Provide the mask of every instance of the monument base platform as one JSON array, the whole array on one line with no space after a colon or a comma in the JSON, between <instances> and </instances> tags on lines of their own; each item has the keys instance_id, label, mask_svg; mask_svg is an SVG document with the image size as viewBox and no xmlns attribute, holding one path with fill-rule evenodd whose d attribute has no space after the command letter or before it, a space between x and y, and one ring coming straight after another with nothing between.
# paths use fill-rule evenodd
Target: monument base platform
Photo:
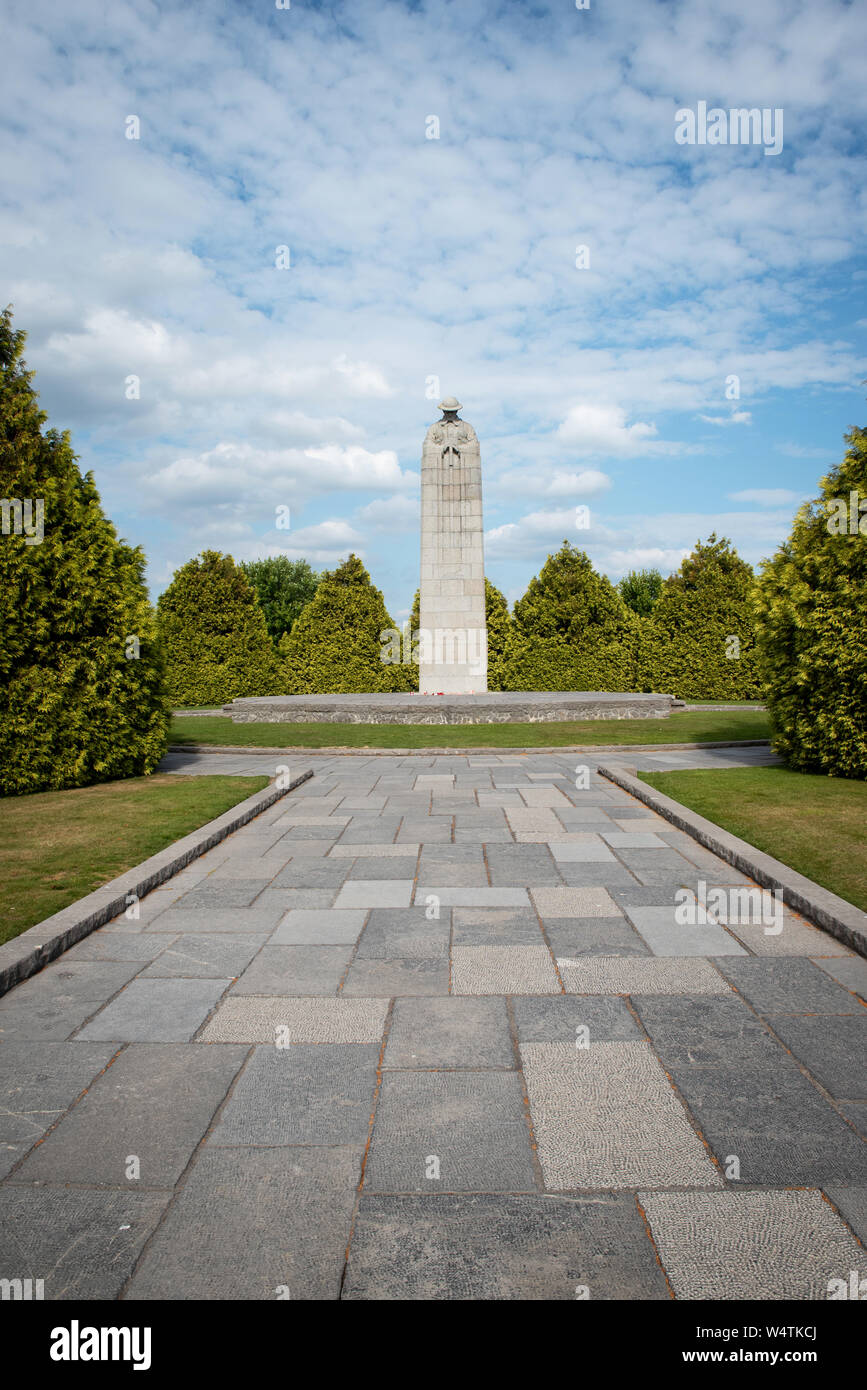
<instances>
[{"instance_id":1,"label":"monument base platform","mask_svg":"<svg viewBox=\"0 0 867 1390\"><path fill-rule=\"evenodd\" d=\"M668 717L675 702L671 695L642 693L576 692L490 692L476 695L361 694L305 695L239 698L225 705L223 711L235 722L469 725L474 724L658 718Z\"/></svg>"}]
</instances>

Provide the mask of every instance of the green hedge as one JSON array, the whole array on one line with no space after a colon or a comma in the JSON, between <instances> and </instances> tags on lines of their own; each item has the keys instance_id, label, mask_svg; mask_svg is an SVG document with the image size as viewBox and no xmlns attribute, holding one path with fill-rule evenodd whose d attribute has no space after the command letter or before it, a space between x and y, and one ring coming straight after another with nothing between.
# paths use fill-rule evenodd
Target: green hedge
<instances>
[{"instance_id":1,"label":"green hedge","mask_svg":"<svg viewBox=\"0 0 867 1390\"><path fill-rule=\"evenodd\" d=\"M711 535L706 543L699 542L678 571L664 582L661 594L649 615L642 620L635 669L635 688L671 693L684 700L713 699L727 700L760 699L762 692L755 641L755 624L750 602L754 581L752 568L738 556L727 540Z\"/></svg>"},{"instance_id":2,"label":"green hedge","mask_svg":"<svg viewBox=\"0 0 867 1390\"><path fill-rule=\"evenodd\" d=\"M67 432L43 431L45 420L22 359L25 334L12 328L11 310L0 315L0 495L8 502L0 544L0 792L6 795L78 787L112 779L150 773L167 747L168 711L164 693L164 662L145 585L143 553L121 542L103 512L92 474L80 474ZM23 503L19 518L12 499Z\"/></svg>"},{"instance_id":3,"label":"green hedge","mask_svg":"<svg viewBox=\"0 0 867 1390\"><path fill-rule=\"evenodd\" d=\"M207 550L178 570L158 602L159 629L167 655L169 697L174 706L198 706L222 704L235 698L282 693L279 662L256 593L231 556Z\"/></svg>"},{"instance_id":4,"label":"green hedge","mask_svg":"<svg viewBox=\"0 0 867 1390\"><path fill-rule=\"evenodd\" d=\"M797 770L860 778L867 776L867 431L856 427L845 437L849 446L843 461L821 480L821 496L798 512L790 538L762 568L754 597L761 673L765 681L775 749Z\"/></svg>"},{"instance_id":5,"label":"green hedge","mask_svg":"<svg viewBox=\"0 0 867 1390\"><path fill-rule=\"evenodd\" d=\"M397 630L387 611L381 592L374 587L361 560L353 554L338 568L321 576L315 595L296 620L290 633L280 642L280 654L283 664L282 689L285 694L404 692L418 688L418 667L402 661L404 644L398 637L396 649L390 653L382 635ZM395 661L382 661L384 652L400 657Z\"/></svg>"}]
</instances>

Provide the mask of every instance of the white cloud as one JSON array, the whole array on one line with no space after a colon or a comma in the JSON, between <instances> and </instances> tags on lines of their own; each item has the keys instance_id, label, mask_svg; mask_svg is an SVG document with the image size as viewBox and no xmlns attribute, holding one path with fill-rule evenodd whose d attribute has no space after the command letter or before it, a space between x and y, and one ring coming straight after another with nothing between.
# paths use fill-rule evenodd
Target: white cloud
<instances>
[{"instance_id":1,"label":"white cloud","mask_svg":"<svg viewBox=\"0 0 867 1390\"><path fill-rule=\"evenodd\" d=\"M721 427L740 424L752 424L752 416L750 412L742 411L738 411L726 416L712 416L700 414L699 418L703 421Z\"/></svg>"},{"instance_id":2,"label":"white cloud","mask_svg":"<svg viewBox=\"0 0 867 1390\"><path fill-rule=\"evenodd\" d=\"M639 422L627 426L625 410L617 406L606 406L583 403L572 407L557 431L558 438L576 451L589 454L638 455L647 452L649 443L654 440L658 430L655 425Z\"/></svg>"}]
</instances>

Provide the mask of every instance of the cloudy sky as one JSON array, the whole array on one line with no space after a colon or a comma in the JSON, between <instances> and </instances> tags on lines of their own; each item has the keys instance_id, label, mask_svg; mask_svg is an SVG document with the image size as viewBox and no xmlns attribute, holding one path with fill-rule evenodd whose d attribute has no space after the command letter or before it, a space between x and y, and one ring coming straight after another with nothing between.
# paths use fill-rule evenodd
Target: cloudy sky
<instances>
[{"instance_id":1,"label":"cloudy sky","mask_svg":"<svg viewBox=\"0 0 867 1390\"><path fill-rule=\"evenodd\" d=\"M154 596L181 563L208 546L244 559L282 552L328 568L355 549L398 619L406 614L418 581L419 446L441 394L457 394L481 439L488 574L513 600L565 536L582 546L613 580L637 564L672 569L701 535L724 532L754 564L786 536L794 509L841 453L843 431L865 421L865 124L867 7L842 0L592 0L581 10L570 0L355 0L210 3L7 0L3 46L0 181L0 292L28 334L27 358L52 424L67 428L122 536L145 547ZM783 111L783 151L767 155L762 144L678 144L675 112L706 105Z\"/></svg>"}]
</instances>

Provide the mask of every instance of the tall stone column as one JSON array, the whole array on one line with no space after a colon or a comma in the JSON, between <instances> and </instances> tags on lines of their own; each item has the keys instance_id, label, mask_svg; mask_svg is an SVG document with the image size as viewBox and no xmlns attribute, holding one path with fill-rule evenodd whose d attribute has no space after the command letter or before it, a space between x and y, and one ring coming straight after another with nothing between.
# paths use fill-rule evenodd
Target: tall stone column
<instances>
[{"instance_id":1,"label":"tall stone column","mask_svg":"<svg viewBox=\"0 0 867 1390\"><path fill-rule=\"evenodd\" d=\"M421 474L421 541L419 689L422 693L482 693L487 691L487 648L480 449L473 427L457 417L462 405L450 396L439 403L444 416L428 429L423 446Z\"/></svg>"}]
</instances>

